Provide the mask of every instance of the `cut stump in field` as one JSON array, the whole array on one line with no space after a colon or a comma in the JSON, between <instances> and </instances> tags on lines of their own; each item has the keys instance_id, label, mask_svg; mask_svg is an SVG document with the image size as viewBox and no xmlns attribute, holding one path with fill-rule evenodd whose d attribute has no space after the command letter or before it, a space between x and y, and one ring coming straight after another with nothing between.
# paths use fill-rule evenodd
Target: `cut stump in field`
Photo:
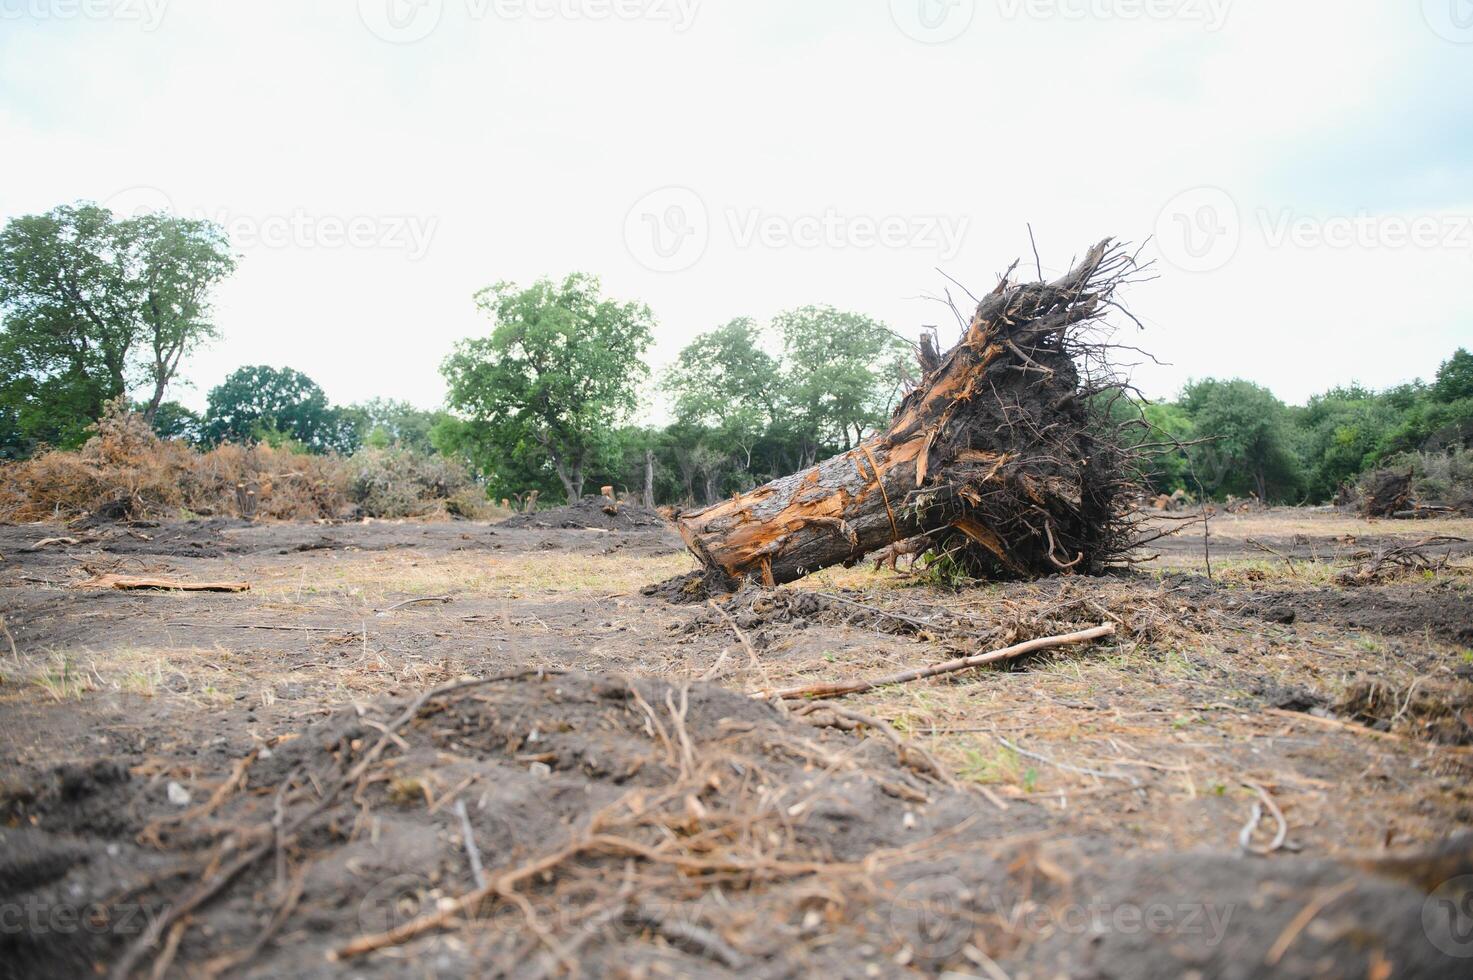
<instances>
[{"instance_id":1,"label":"cut stump in field","mask_svg":"<svg viewBox=\"0 0 1473 980\"><path fill-rule=\"evenodd\" d=\"M923 379L899 404L887 428L840 455L726 501L678 517L676 525L689 548L708 571L775 584L792 581L834 564L852 565L871 552L924 534L933 555L942 555L976 578L1027 578L1063 572L1097 573L1125 559L1135 539L1127 502L1138 493L1135 466L1110 410L1125 390L1109 369L1107 344L1091 336L1090 326L1118 307L1113 292L1140 270L1131 252L1108 239L1093 247L1069 273L1051 282L1014 282L1011 269L979 303L958 344L942 356L927 344L919 351Z\"/></svg>"}]
</instances>

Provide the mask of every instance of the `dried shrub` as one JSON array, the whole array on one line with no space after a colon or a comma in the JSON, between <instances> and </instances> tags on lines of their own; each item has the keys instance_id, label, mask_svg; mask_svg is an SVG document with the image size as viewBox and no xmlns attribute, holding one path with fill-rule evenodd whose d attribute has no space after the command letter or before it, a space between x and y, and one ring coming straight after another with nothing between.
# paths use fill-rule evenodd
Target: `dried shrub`
<instances>
[{"instance_id":1,"label":"dried shrub","mask_svg":"<svg viewBox=\"0 0 1473 980\"><path fill-rule=\"evenodd\" d=\"M1356 488L1356 497L1365 516L1386 516L1419 506L1450 509L1466 515L1473 515L1473 450L1456 448L1446 452L1413 452L1394 457L1386 462L1385 467L1363 475Z\"/></svg>"},{"instance_id":2,"label":"dried shrub","mask_svg":"<svg viewBox=\"0 0 1473 980\"><path fill-rule=\"evenodd\" d=\"M353 514L390 518L452 515L484 520L507 514L489 502L460 465L445 459L401 449L370 451L349 459L333 455L309 455L282 446L225 444L202 454L179 442L160 440L137 416L114 408L93 427L93 434L79 452L50 451L26 461L0 465L0 521L68 520L85 517L113 520L133 518L224 515L281 520L333 519Z\"/></svg>"},{"instance_id":3,"label":"dried shrub","mask_svg":"<svg viewBox=\"0 0 1473 980\"><path fill-rule=\"evenodd\" d=\"M348 460L350 475L349 497L365 517L398 518L450 515L484 519L500 509L493 507L482 489L476 486L463 466L452 460L403 448L363 451Z\"/></svg>"}]
</instances>

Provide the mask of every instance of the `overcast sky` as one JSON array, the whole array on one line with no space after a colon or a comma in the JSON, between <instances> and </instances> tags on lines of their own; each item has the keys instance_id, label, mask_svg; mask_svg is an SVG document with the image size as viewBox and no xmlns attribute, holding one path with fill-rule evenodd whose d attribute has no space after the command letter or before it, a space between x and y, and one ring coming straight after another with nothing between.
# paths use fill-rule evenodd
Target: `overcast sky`
<instances>
[{"instance_id":1,"label":"overcast sky","mask_svg":"<svg viewBox=\"0 0 1473 980\"><path fill-rule=\"evenodd\" d=\"M952 318L933 298L948 286L939 269L980 293L1017 256L1031 269L1030 221L1048 273L1104 235L1149 244L1161 276L1125 296L1148 330L1134 341L1170 364L1136 372L1147 393L1169 397L1191 376L1246 376L1293 402L1351 378L1378 387L1429 375L1458 344L1473 346L1473 0L489 0L0 0L0 220L87 198L126 211L162 207L223 222L243 260L217 298L222 341L188 361L182 401L194 405L235 366L260 362L305 370L339 403L386 395L433 408L444 395L438 365L455 340L486 329L471 300L480 286L588 270L617 298L647 301L660 321L653 361L663 365L696 334L742 314L761 318L803 303L830 303L880 317L905 335Z\"/></svg>"}]
</instances>

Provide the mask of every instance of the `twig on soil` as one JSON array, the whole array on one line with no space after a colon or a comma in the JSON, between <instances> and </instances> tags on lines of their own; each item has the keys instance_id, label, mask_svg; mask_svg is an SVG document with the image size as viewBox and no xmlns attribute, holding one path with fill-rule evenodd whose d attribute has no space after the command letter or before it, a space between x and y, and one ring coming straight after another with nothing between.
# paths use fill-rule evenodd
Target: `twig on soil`
<instances>
[{"instance_id":1,"label":"twig on soil","mask_svg":"<svg viewBox=\"0 0 1473 980\"><path fill-rule=\"evenodd\" d=\"M812 702L797 709L795 713L801 716L819 715L821 717L809 719L816 724L824 724L822 714L826 712L836 717L869 727L883 734L896 749L901 764L924 775L929 774L948 787L957 788L957 781L923 748L906 742L890 724L881 719L830 703Z\"/></svg>"},{"instance_id":2,"label":"twig on soil","mask_svg":"<svg viewBox=\"0 0 1473 980\"><path fill-rule=\"evenodd\" d=\"M754 648L750 641L728 612L712 599L708 599L708 603L712 609L716 611L732 629L748 656L749 666L754 669L761 670L761 665Z\"/></svg>"},{"instance_id":3,"label":"twig on soil","mask_svg":"<svg viewBox=\"0 0 1473 980\"><path fill-rule=\"evenodd\" d=\"M705 957L733 970L743 970L747 962L746 957L732 947L713 931L691 923L669 920L653 905L641 904L634 909L634 917L649 926L662 936L688 951Z\"/></svg>"},{"instance_id":4,"label":"twig on soil","mask_svg":"<svg viewBox=\"0 0 1473 980\"><path fill-rule=\"evenodd\" d=\"M1334 887L1323 891L1300 911L1280 935L1268 952L1264 962L1269 966L1276 966L1302 931L1310 924L1317 915L1332 903L1350 892L1357 886L1358 882L1353 878Z\"/></svg>"},{"instance_id":5,"label":"twig on soil","mask_svg":"<svg viewBox=\"0 0 1473 980\"><path fill-rule=\"evenodd\" d=\"M473 879L477 888L485 888L487 884L486 877L480 853L478 849L464 800L457 800L455 804L455 810L460 823L464 845Z\"/></svg>"},{"instance_id":6,"label":"twig on soil","mask_svg":"<svg viewBox=\"0 0 1473 980\"><path fill-rule=\"evenodd\" d=\"M243 592L251 590L250 584L243 582L187 582L180 580L155 577L125 575L109 573L78 583L76 588L85 588L131 590L149 590L203 592Z\"/></svg>"},{"instance_id":7,"label":"twig on soil","mask_svg":"<svg viewBox=\"0 0 1473 980\"><path fill-rule=\"evenodd\" d=\"M867 691L879 687L910 682L1017 658L1036 651L1091 641L1113 635L1116 631L1115 623L1107 623L1097 627L1065 635L1037 638L992 652L880 677L849 682L822 683L771 691L754 692L751 696L757 698L801 699L808 698L817 699L838 697Z\"/></svg>"},{"instance_id":8,"label":"twig on soil","mask_svg":"<svg viewBox=\"0 0 1473 980\"><path fill-rule=\"evenodd\" d=\"M319 632L337 633L354 631L352 627L319 627L307 626L245 623L210 623L172 622L164 625L171 628L188 628L251 629L283 631Z\"/></svg>"},{"instance_id":9,"label":"twig on soil","mask_svg":"<svg viewBox=\"0 0 1473 980\"><path fill-rule=\"evenodd\" d=\"M1424 745L1397 733L1380 731L1357 723L1284 709L1264 708L1262 713L1290 720L1316 724L1327 728L1331 728L1407 745ZM1473 752L1473 748L1431 743L1425 743L1426 747L1461 754Z\"/></svg>"},{"instance_id":10,"label":"twig on soil","mask_svg":"<svg viewBox=\"0 0 1473 980\"><path fill-rule=\"evenodd\" d=\"M994 735L996 739L1012 751L1023 756L1069 772L1097 777L1127 781L1134 787L1140 787L1140 781L1135 777L1127 774L1107 772L1064 763L1042 754L1023 748L1000 735Z\"/></svg>"},{"instance_id":11,"label":"twig on soil","mask_svg":"<svg viewBox=\"0 0 1473 980\"><path fill-rule=\"evenodd\" d=\"M1246 538L1244 543L1249 546L1269 554L1285 562L1289 571L1293 576L1298 577L1298 572L1294 565L1294 561L1292 557L1272 548L1253 538Z\"/></svg>"},{"instance_id":12,"label":"twig on soil","mask_svg":"<svg viewBox=\"0 0 1473 980\"><path fill-rule=\"evenodd\" d=\"M447 595L435 596L407 599L389 606L380 612L391 612L411 605L427 603L439 603L443 604L452 602L454 597Z\"/></svg>"},{"instance_id":13,"label":"twig on soil","mask_svg":"<svg viewBox=\"0 0 1473 980\"><path fill-rule=\"evenodd\" d=\"M1243 785L1254 790L1259 796L1261 803L1255 802L1249 820L1239 832L1239 846L1247 852L1261 856L1267 856L1283 847L1288 833L1288 825L1280 809L1265 789L1259 784L1244 779ZM1262 819L1264 807L1274 818L1278 827L1273 840L1266 846L1259 846L1252 844L1252 837Z\"/></svg>"}]
</instances>

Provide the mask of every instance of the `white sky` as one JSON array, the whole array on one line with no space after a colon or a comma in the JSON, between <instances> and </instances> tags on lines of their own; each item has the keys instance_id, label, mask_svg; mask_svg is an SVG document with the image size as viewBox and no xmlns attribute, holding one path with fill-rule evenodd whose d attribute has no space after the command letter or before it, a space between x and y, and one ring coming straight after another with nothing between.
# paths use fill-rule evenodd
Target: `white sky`
<instances>
[{"instance_id":1,"label":"white sky","mask_svg":"<svg viewBox=\"0 0 1473 980\"><path fill-rule=\"evenodd\" d=\"M660 320L653 362L664 365L692 337L733 317L825 302L868 313L910 335L951 315L925 298L947 287L938 267L980 292L1016 256L1032 267L1026 223L1031 221L1049 273L1105 234L1140 242L1159 231L1160 278L1125 297L1150 329L1137 342L1171 365L1137 372L1147 393L1170 396L1189 376L1247 376L1293 401L1352 378L1379 387L1431 374L1455 346L1473 341L1473 0L591 0L0 0L0 220L82 199L224 219L243 261L217 296L223 340L187 363L181 400L200 407L205 391L242 363L290 365L317 379L338 404L383 395L435 407L444 393L437 367L455 340L486 329L470 298L479 286L583 270L599 275L611 296L648 302Z\"/></svg>"}]
</instances>

